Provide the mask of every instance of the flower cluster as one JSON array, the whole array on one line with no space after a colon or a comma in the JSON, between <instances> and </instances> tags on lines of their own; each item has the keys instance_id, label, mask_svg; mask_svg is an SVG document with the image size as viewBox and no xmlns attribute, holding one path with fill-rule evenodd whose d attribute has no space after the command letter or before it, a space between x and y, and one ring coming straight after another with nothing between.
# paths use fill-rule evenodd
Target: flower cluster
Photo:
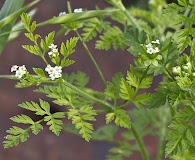
<instances>
[{"instance_id":1,"label":"flower cluster","mask_svg":"<svg viewBox=\"0 0 195 160\"><path fill-rule=\"evenodd\" d=\"M74 13L79 13L83 11L83 9L81 8L77 8L79 9L74 9Z\"/></svg>"},{"instance_id":2,"label":"flower cluster","mask_svg":"<svg viewBox=\"0 0 195 160\"><path fill-rule=\"evenodd\" d=\"M193 71L192 64L189 62L185 63L187 64L180 66L182 67L178 66L173 67L172 71L173 71L174 74L181 76L187 76L192 75L194 77L195 76L195 72Z\"/></svg>"},{"instance_id":3,"label":"flower cluster","mask_svg":"<svg viewBox=\"0 0 195 160\"><path fill-rule=\"evenodd\" d=\"M146 47L146 52L150 54L154 54L159 52L160 51L158 47L157 48L156 44L160 44L160 42L157 38L157 40L153 41L150 43L144 46Z\"/></svg>"},{"instance_id":4,"label":"flower cluster","mask_svg":"<svg viewBox=\"0 0 195 160\"><path fill-rule=\"evenodd\" d=\"M46 72L48 72L50 79L53 80L57 78L60 78L62 75L62 67L60 66L51 67L51 65L47 65L47 67L45 69Z\"/></svg>"},{"instance_id":5,"label":"flower cluster","mask_svg":"<svg viewBox=\"0 0 195 160\"><path fill-rule=\"evenodd\" d=\"M66 15L66 12L60 12L59 15L60 16Z\"/></svg>"},{"instance_id":6,"label":"flower cluster","mask_svg":"<svg viewBox=\"0 0 195 160\"><path fill-rule=\"evenodd\" d=\"M74 12L75 13L79 13L83 12L83 9L81 8L77 8L79 9L74 9L73 13ZM60 12L59 15L60 16L66 15L68 13L64 12Z\"/></svg>"},{"instance_id":7,"label":"flower cluster","mask_svg":"<svg viewBox=\"0 0 195 160\"><path fill-rule=\"evenodd\" d=\"M52 50L49 52L48 51L48 55L53 58L54 57L55 57L59 54L58 51L57 45L54 45L53 43L48 47Z\"/></svg>"},{"instance_id":8,"label":"flower cluster","mask_svg":"<svg viewBox=\"0 0 195 160\"><path fill-rule=\"evenodd\" d=\"M11 68L11 72L15 72L15 77L20 78L18 79L23 78L21 77L27 73L27 69L26 69L25 65L20 66L16 65L13 65Z\"/></svg>"},{"instance_id":9,"label":"flower cluster","mask_svg":"<svg viewBox=\"0 0 195 160\"><path fill-rule=\"evenodd\" d=\"M154 41L150 41L152 42L150 43L146 45L145 44L146 50L146 52L150 55L146 57L148 58L144 61L144 65L146 66L150 66L148 65L152 64L155 66L158 66L158 60L160 60L163 58L161 57L163 56L156 54L160 52L159 48L156 46L160 44L160 42L158 39Z\"/></svg>"}]
</instances>

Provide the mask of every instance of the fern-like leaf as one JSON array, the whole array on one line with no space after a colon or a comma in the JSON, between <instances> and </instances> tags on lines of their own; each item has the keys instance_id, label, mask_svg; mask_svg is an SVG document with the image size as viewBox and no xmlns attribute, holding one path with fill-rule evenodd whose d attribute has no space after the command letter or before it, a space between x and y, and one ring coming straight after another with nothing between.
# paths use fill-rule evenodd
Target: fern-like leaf
<instances>
[{"instance_id":1,"label":"fern-like leaf","mask_svg":"<svg viewBox=\"0 0 195 160\"><path fill-rule=\"evenodd\" d=\"M184 110L185 109L178 111L175 116L173 121L170 126L170 132L167 137L168 143L167 143L165 151L167 156L171 156L181 154L187 150L190 146L194 146L195 142L195 129L192 123L194 123L195 112L192 110L190 109ZM188 119L190 118L188 117L194 117L192 118Z\"/></svg>"},{"instance_id":2,"label":"fern-like leaf","mask_svg":"<svg viewBox=\"0 0 195 160\"><path fill-rule=\"evenodd\" d=\"M133 97L135 93L134 89L123 79L122 80L120 86L120 90L121 94L120 92L120 97L126 100L132 100Z\"/></svg>"},{"instance_id":3,"label":"fern-like leaf","mask_svg":"<svg viewBox=\"0 0 195 160\"><path fill-rule=\"evenodd\" d=\"M107 22L102 21L97 18L91 18L93 19L89 19L84 25L84 28L83 29L84 33L82 35L83 39L85 42L89 41L93 38L96 37L97 33L101 33L103 29L105 29L109 27L109 23Z\"/></svg>"},{"instance_id":4,"label":"fern-like leaf","mask_svg":"<svg viewBox=\"0 0 195 160\"><path fill-rule=\"evenodd\" d=\"M79 129L79 134L81 134L83 138L87 141L89 141L91 139L93 130L93 125L90 123L86 121L95 121L95 117L94 116L96 115L96 111L95 110L94 111L92 107L88 106L83 106L78 110L74 108L73 109L69 109L68 116L69 119L71 119L73 124L75 124L75 128Z\"/></svg>"},{"instance_id":5,"label":"fern-like leaf","mask_svg":"<svg viewBox=\"0 0 195 160\"><path fill-rule=\"evenodd\" d=\"M64 118L64 113L62 112L57 112L53 114L51 114L49 115L44 117L44 121L48 122L45 124L49 125L49 129L56 135L59 136L60 132L62 128L63 123L61 119L60 121L60 119Z\"/></svg>"},{"instance_id":6,"label":"fern-like leaf","mask_svg":"<svg viewBox=\"0 0 195 160\"><path fill-rule=\"evenodd\" d=\"M123 42L123 32L116 26L115 26L113 27L108 30L101 36L100 37L101 40L97 40L96 43L96 49L103 50L109 50L111 47L112 45L115 50L120 48L125 50L126 46Z\"/></svg>"},{"instance_id":7,"label":"fern-like leaf","mask_svg":"<svg viewBox=\"0 0 195 160\"><path fill-rule=\"evenodd\" d=\"M17 146L21 140L21 142L22 142L26 141L29 137L29 128L25 129L19 128L21 127L14 126L13 127L6 131L9 135L8 134L5 138L7 139L3 142L4 144L4 148L9 148L15 146Z\"/></svg>"},{"instance_id":8,"label":"fern-like leaf","mask_svg":"<svg viewBox=\"0 0 195 160\"><path fill-rule=\"evenodd\" d=\"M105 94L115 100L119 99L121 97L119 96L120 90L120 85L119 85L121 82L123 75L122 73L119 73L117 74L112 78L112 82L107 82L106 91L105 89Z\"/></svg>"},{"instance_id":9,"label":"fern-like leaf","mask_svg":"<svg viewBox=\"0 0 195 160\"><path fill-rule=\"evenodd\" d=\"M17 123L29 124L33 124L34 122L29 116L25 115L21 114L23 115L18 115L11 118L9 118L13 121Z\"/></svg>"},{"instance_id":10,"label":"fern-like leaf","mask_svg":"<svg viewBox=\"0 0 195 160\"><path fill-rule=\"evenodd\" d=\"M127 128L131 128L131 123L130 119L125 110L121 109L118 109L113 112L106 114L106 122L107 124L111 122L111 121L115 119L115 124L122 127Z\"/></svg>"}]
</instances>

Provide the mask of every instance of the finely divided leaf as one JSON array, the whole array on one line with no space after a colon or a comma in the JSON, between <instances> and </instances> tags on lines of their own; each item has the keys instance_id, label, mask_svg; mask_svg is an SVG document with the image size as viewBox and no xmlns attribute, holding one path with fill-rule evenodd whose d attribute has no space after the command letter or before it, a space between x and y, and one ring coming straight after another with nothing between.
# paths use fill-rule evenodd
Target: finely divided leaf
<instances>
[{"instance_id":1,"label":"finely divided leaf","mask_svg":"<svg viewBox=\"0 0 195 160\"><path fill-rule=\"evenodd\" d=\"M105 94L114 99L115 100L119 99L121 97L119 96L120 90L120 85L123 75L122 73L119 73L117 74L112 78L112 82L107 82L107 85L105 90Z\"/></svg>"},{"instance_id":2,"label":"finely divided leaf","mask_svg":"<svg viewBox=\"0 0 195 160\"><path fill-rule=\"evenodd\" d=\"M190 146L194 146L195 142L195 129L193 125L195 117L195 112L191 109L182 109L177 112L170 126L170 131L167 138L168 142L166 146L165 151L167 156L171 156L181 154L185 152L186 150L190 148ZM192 118L189 118L190 117Z\"/></svg>"},{"instance_id":3,"label":"finely divided leaf","mask_svg":"<svg viewBox=\"0 0 195 160\"><path fill-rule=\"evenodd\" d=\"M49 103L41 100L40 101L41 106L40 107L37 103L33 102L29 103L31 102L28 102L20 104L18 105L21 107L31 111L34 111L36 115L43 115L47 114L46 115L50 114L50 108Z\"/></svg>"},{"instance_id":4,"label":"finely divided leaf","mask_svg":"<svg viewBox=\"0 0 195 160\"><path fill-rule=\"evenodd\" d=\"M63 123L61 119L60 121L59 118L64 118L64 113L62 112L57 112L53 114L51 114L49 115L44 117L44 121L48 122L45 124L49 125L49 129L56 135L59 136L60 132L62 128Z\"/></svg>"},{"instance_id":5,"label":"finely divided leaf","mask_svg":"<svg viewBox=\"0 0 195 160\"><path fill-rule=\"evenodd\" d=\"M133 97L135 92L133 88L131 88L131 87L123 78L120 85L120 90L121 94L120 92L120 97L126 100L132 100Z\"/></svg>"},{"instance_id":6,"label":"finely divided leaf","mask_svg":"<svg viewBox=\"0 0 195 160\"><path fill-rule=\"evenodd\" d=\"M75 128L79 129L79 134L81 134L83 138L87 141L89 141L90 140L92 136L93 127L94 126L90 123L86 121L95 121L95 117L93 116L97 115L96 111L91 107L86 105L87 106L82 106L79 110L75 109L77 108L69 109L68 116L68 118L71 119L73 124L75 124Z\"/></svg>"},{"instance_id":7,"label":"finely divided leaf","mask_svg":"<svg viewBox=\"0 0 195 160\"><path fill-rule=\"evenodd\" d=\"M101 21L97 18L91 18L93 19L89 19L89 22L88 20L85 24L84 22L84 27L83 29L84 33L82 34L83 38L84 41L86 42L90 40L94 37L96 37L98 31L99 34L102 30L102 29L101 25L102 27Z\"/></svg>"},{"instance_id":8,"label":"finely divided leaf","mask_svg":"<svg viewBox=\"0 0 195 160\"><path fill-rule=\"evenodd\" d=\"M35 123L30 126L30 130L31 129L33 134L37 135L42 129L43 131L43 126L40 124L35 122Z\"/></svg>"},{"instance_id":9,"label":"finely divided leaf","mask_svg":"<svg viewBox=\"0 0 195 160\"><path fill-rule=\"evenodd\" d=\"M9 119L11 119L11 120L17 123L29 124L33 124L34 122L29 116L22 114L20 115L15 116Z\"/></svg>"},{"instance_id":10,"label":"finely divided leaf","mask_svg":"<svg viewBox=\"0 0 195 160\"><path fill-rule=\"evenodd\" d=\"M108 30L101 36L100 37L101 40L97 40L96 43L96 47L94 48L101 50L109 50L113 45L113 48L116 50L120 48L125 50L126 46L123 42L123 32L116 26L115 26L113 27Z\"/></svg>"},{"instance_id":11,"label":"finely divided leaf","mask_svg":"<svg viewBox=\"0 0 195 160\"><path fill-rule=\"evenodd\" d=\"M60 52L64 57L65 59L67 57L75 51L75 49L74 49L77 43L79 38L77 37L74 37L70 38L70 40L68 40L67 39L66 44L62 43L60 48Z\"/></svg>"},{"instance_id":12,"label":"finely divided leaf","mask_svg":"<svg viewBox=\"0 0 195 160\"><path fill-rule=\"evenodd\" d=\"M21 140L21 142L22 142L26 141L29 137L28 130L29 132L29 128L25 130L21 128L14 126L5 132L9 133L10 134L5 137L7 139L3 142L4 148L9 148L15 146L17 146Z\"/></svg>"},{"instance_id":13,"label":"finely divided leaf","mask_svg":"<svg viewBox=\"0 0 195 160\"><path fill-rule=\"evenodd\" d=\"M110 113L106 114L106 124L110 123L111 121L115 119L115 124L122 127L127 128L131 128L131 123L130 119L125 110L121 109L116 109L115 111Z\"/></svg>"},{"instance_id":14,"label":"finely divided leaf","mask_svg":"<svg viewBox=\"0 0 195 160\"><path fill-rule=\"evenodd\" d=\"M115 118L115 123L119 126L126 128L131 128L131 123L130 119L125 110L121 109L119 109L115 111L116 119Z\"/></svg>"}]
</instances>

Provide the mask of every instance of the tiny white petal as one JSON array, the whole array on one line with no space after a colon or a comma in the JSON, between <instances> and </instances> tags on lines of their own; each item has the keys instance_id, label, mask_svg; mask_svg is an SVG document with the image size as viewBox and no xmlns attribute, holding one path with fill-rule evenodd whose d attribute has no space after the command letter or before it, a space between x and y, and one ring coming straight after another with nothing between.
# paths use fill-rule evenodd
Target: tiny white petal
<instances>
[{"instance_id":1,"label":"tiny white petal","mask_svg":"<svg viewBox=\"0 0 195 160\"><path fill-rule=\"evenodd\" d=\"M59 49L56 48L52 49L52 52L58 52L58 50Z\"/></svg>"},{"instance_id":2,"label":"tiny white petal","mask_svg":"<svg viewBox=\"0 0 195 160\"><path fill-rule=\"evenodd\" d=\"M150 42L156 44L160 44L160 42L157 38L157 40Z\"/></svg>"},{"instance_id":3,"label":"tiny white petal","mask_svg":"<svg viewBox=\"0 0 195 160\"><path fill-rule=\"evenodd\" d=\"M19 66L15 65L14 64L11 68L11 72L17 71L17 70Z\"/></svg>"},{"instance_id":4,"label":"tiny white petal","mask_svg":"<svg viewBox=\"0 0 195 160\"><path fill-rule=\"evenodd\" d=\"M49 47L51 49L56 49L57 47L58 46L52 43Z\"/></svg>"},{"instance_id":5,"label":"tiny white petal","mask_svg":"<svg viewBox=\"0 0 195 160\"><path fill-rule=\"evenodd\" d=\"M82 8L77 8L79 9L74 9L74 13L79 13L83 11Z\"/></svg>"},{"instance_id":6,"label":"tiny white petal","mask_svg":"<svg viewBox=\"0 0 195 160\"><path fill-rule=\"evenodd\" d=\"M59 16L66 15L66 12L61 12L60 11Z\"/></svg>"}]
</instances>

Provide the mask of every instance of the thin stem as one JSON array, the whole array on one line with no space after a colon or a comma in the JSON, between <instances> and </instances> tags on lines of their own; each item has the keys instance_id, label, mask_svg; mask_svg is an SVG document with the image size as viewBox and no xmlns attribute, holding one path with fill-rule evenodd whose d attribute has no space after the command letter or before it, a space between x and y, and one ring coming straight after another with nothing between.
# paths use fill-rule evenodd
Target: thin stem
<instances>
[{"instance_id":1,"label":"thin stem","mask_svg":"<svg viewBox=\"0 0 195 160\"><path fill-rule=\"evenodd\" d=\"M94 97L89 94L88 94L85 92L76 87L64 80L63 79L63 84L67 86L67 87L71 89L78 94L83 97L101 106L107 109L112 109L113 107L109 104L106 102L101 100Z\"/></svg>"},{"instance_id":2,"label":"thin stem","mask_svg":"<svg viewBox=\"0 0 195 160\"><path fill-rule=\"evenodd\" d=\"M139 31L141 31L141 27L140 26L137 22L136 20L129 12L125 7L122 2L123 1L114 1L108 0L106 1L115 7L115 8L120 9L120 10L127 18L127 19L131 22L132 26L136 27Z\"/></svg>"},{"instance_id":3,"label":"thin stem","mask_svg":"<svg viewBox=\"0 0 195 160\"><path fill-rule=\"evenodd\" d=\"M142 155L143 160L149 160L148 153L147 155L146 147L145 147L143 142L139 134L133 125L132 123L131 125L131 130L133 134L140 149L140 151Z\"/></svg>"},{"instance_id":4,"label":"thin stem","mask_svg":"<svg viewBox=\"0 0 195 160\"><path fill-rule=\"evenodd\" d=\"M5 79L12 79L17 80L18 78L14 75L0 75L0 78Z\"/></svg>"},{"instance_id":5,"label":"thin stem","mask_svg":"<svg viewBox=\"0 0 195 160\"><path fill-rule=\"evenodd\" d=\"M43 53L43 56L40 56L47 66L49 64L45 58Z\"/></svg>"},{"instance_id":6,"label":"thin stem","mask_svg":"<svg viewBox=\"0 0 195 160\"><path fill-rule=\"evenodd\" d=\"M175 81L175 80L174 76L170 73L166 67L164 67L164 68L166 72L173 81Z\"/></svg>"},{"instance_id":7,"label":"thin stem","mask_svg":"<svg viewBox=\"0 0 195 160\"><path fill-rule=\"evenodd\" d=\"M130 12L126 10L124 11L123 12L130 22L131 22L132 26L136 27L140 32L142 30L140 26L136 21L134 17L129 13Z\"/></svg>"},{"instance_id":8,"label":"thin stem","mask_svg":"<svg viewBox=\"0 0 195 160\"><path fill-rule=\"evenodd\" d=\"M98 73L104 84L105 85L106 85L106 81L97 63L89 49L81 37L78 31L76 30L74 30L82 43L83 46L87 52L87 53L95 66L96 69Z\"/></svg>"},{"instance_id":9,"label":"thin stem","mask_svg":"<svg viewBox=\"0 0 195 160\"><path fill-rule=\"evenodd\" d=\"M161 125L159 132L160 130L160 136L159 143L158 147L157 160L162 160L165 155L165 142L166 138L165 138L167 134L167 126L169 122L169 118L170 114L169 107L168 109L167 107L163 109L163 112L159 112L159 117L161 117L160 120L162 122Z\"/></svg>"}]
</instances>

